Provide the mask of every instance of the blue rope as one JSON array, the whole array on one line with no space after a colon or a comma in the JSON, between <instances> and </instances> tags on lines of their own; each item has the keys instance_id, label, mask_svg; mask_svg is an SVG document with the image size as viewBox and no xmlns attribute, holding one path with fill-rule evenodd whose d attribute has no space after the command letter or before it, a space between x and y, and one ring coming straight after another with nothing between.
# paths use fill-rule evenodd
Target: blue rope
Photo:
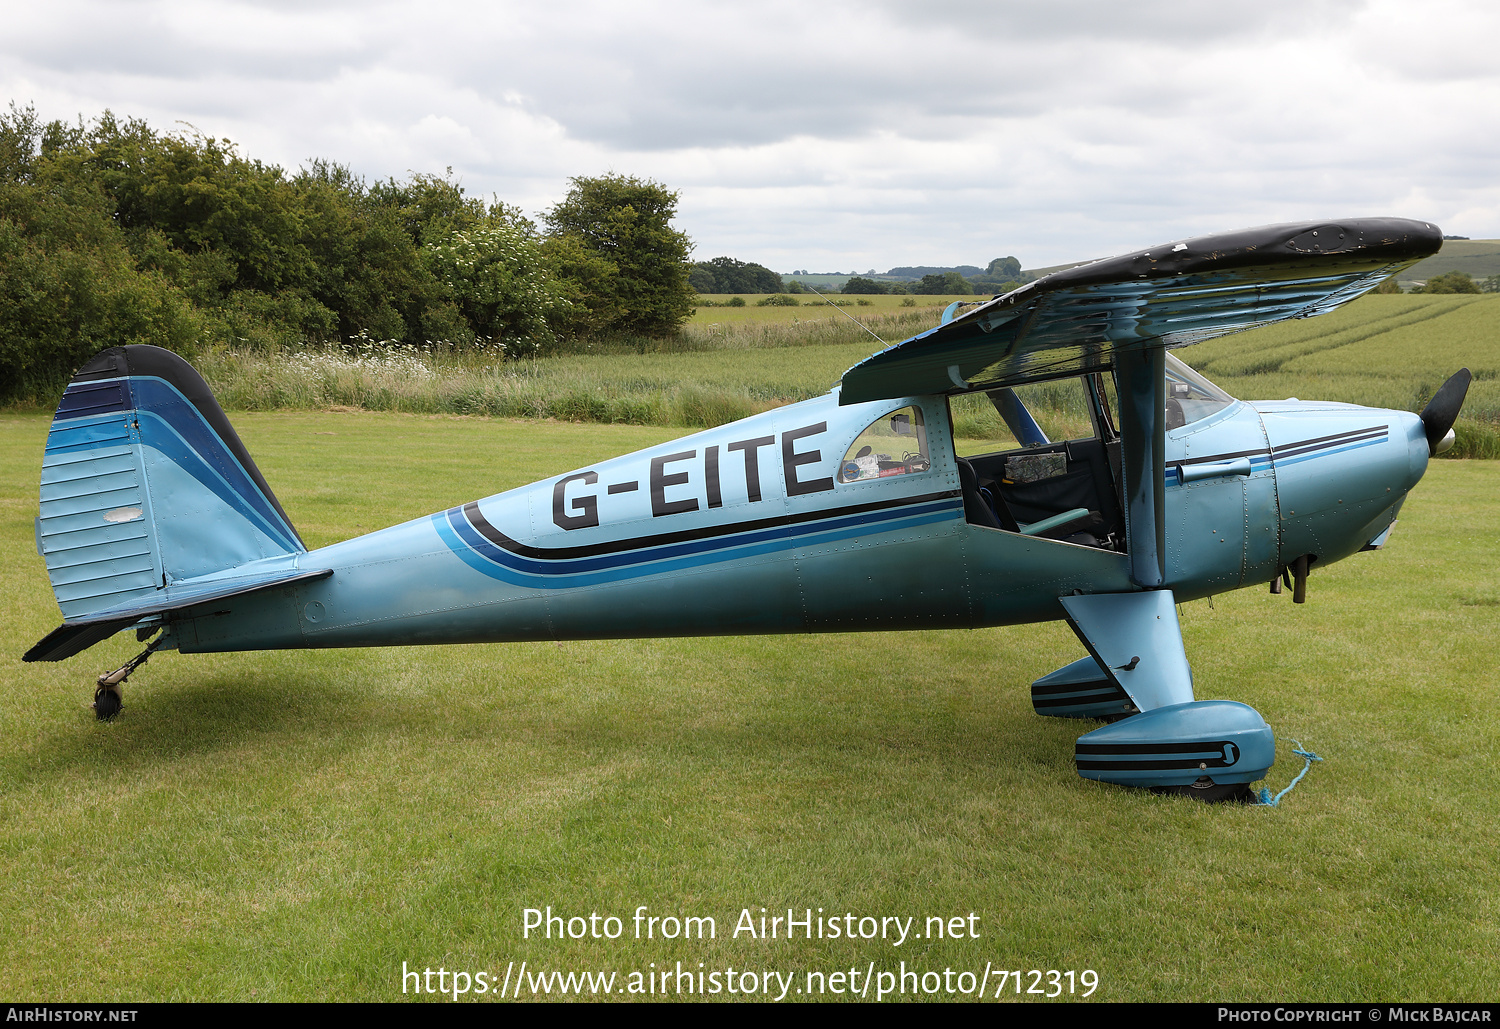
<instances>
[{"instance_id":1,"label":"blue rope","mask_svg":"<svg viewBox=\"0 0 1500 1029\"><path fill-rule=\"evenodd\" d=\"M1300 740L1292 740L1295 745L1293 753L1303 757L1305 761L1304 767L1291 782L1287 787L1273 797L1268 788L1262 787L1257 795L1260 804L1273 807L1277 806L1283 797L1290 792L1307 773L1314 761L1320 762L1325 760L1315 753L1303 749Z\"/></svg>"}]
</instances>

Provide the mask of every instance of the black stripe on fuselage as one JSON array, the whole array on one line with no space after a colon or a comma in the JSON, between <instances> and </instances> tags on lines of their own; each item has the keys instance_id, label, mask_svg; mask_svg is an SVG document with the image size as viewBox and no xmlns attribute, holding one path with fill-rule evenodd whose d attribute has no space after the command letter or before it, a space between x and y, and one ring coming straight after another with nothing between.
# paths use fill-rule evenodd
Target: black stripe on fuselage
<instances>
[{"instance_id":1,"label":"black stripe on fuselage","mask_svg":"<svg viewBox=\"0 0 1500 1029\"><path fill-rule=\"evenodd\" d=\"M1072 693L1095 690L1113 690L1124 696L1123 690L1110 680L1101 678L1101 679L1075 683L1061 683L1049 685L1032 685L1031 690L1033 697Z\"/></svg>"},{"instance_id":2,"label":"black stripe on fuselage","mask_svg":"<svg viewBox=\"0 0 1500 1029\"><path fill-rule=\"evenodd\" d=\"M1272 448L1262 448L1233 452L1229 452L1169 462L1173 466L1188 466L1214 463L1244 457L1254 458L1259 456L1286 457L1325 448L1377 437L1389 430L1389 426L1377 426L1328 436L1285 444Z\"/></svg>"},{"instance_id":3,"label":"black stripe on fuselage","mask_svg":"<svg viewBox=\"0 0 1500 1029\"><path fill-rule=\"evenodd\" d=\"M1234 458L1265 456L1271 453L1270 448L1261 448L1259 449L1224 453L1169 462L1170 466L1187 466L1220 462Z\"/></svg>"},{"instance_id":4,"label":"black stripe on fuselage","mask_svg":"<svg viewBox=\"0 0 1500 1029\"><path fill-rule=\"evenodd\" d=\"M1202 769L1232 767L1220 757L1212 758L1165 759L1159 760L1150 759L1135 761L1102 761L1086 760L1080 757L1075 760L1078 771L1168 771L1201 768Z\"/></svg>"},{"instance_id":5,"label":"black stripe on fuselage","mask_svg":"<svg viewBox=\"0 0 1500 1029\"><path fill-rule=\"evenodd\" d=\"M1272 455L1274 459L1294 456L1319 450L1380 437L1388 434L1389 426L1381 425L1325 437L1288 444L1273 448Z\"/></svg>"},{"instance_id":6,"label":"black stripe on fuselage","mask_svg":"<svg viewBox=\"0 0 1500 1029\"><path fill-rule=\"evenodd\" d=\"M748 521L571 547L540 548L521 543L505 535L486 520L475 501L462 506L463 513L474 529L495 545L517 555L531 558L559 560L604 555L760 530L858 514L960 497L960 490L949 490L920 496Z\"/></svg>"}]
</instances>

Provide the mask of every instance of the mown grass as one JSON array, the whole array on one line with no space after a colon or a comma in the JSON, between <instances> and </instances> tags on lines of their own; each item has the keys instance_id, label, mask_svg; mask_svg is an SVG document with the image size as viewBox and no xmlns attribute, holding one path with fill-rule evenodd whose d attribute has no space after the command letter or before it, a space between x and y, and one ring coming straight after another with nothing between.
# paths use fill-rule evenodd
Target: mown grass
<instances>
[{"instance_id":1,"label":"mown grass","mask_svg":"<svg viewBox=\"0 0 1500 1029\"><path fill-rule=\"evenodd\" d=\"M0 415L0 611L11 652L0 673L0 920L8 937L0 993L30 1000L399 1000L401 964L502 972L511 959L545 969L646 970L649 964L795 970L877 969L1094 968L1101 1000L1487 1000L1500 969L1495 761L1500 728L1491 646L1499 636L1500 464L1439 462L1413 494L1389 547L1314 573L1307 606L1251 589L1182 608L1200 697L1236 698L1261 710L1282 740L1267 784L1278 790L1303 766L1287 745L1295 737L1325 757L1278 809L1213 808L1083 781L1072 770L1072 740L1094 724L1034 716L1026 683L1082 653L1061 624L988 630L216 655L160 654L130 682L123 716L100 725L86 708L92 675L135 652L123 637L60 665L22 665L16 656L59 619L31 536L46 416ZM298 527L315 546L671 437L671 429L350 412L235 414L234 421ZM914 940L899 950L872 942L731 939L739 911L792 907L875 915L979 915L979 940ZM548 905L565 914L712 914L720 937L705 942L522 940L522 909Z\"/></svg>"}]
</instances>

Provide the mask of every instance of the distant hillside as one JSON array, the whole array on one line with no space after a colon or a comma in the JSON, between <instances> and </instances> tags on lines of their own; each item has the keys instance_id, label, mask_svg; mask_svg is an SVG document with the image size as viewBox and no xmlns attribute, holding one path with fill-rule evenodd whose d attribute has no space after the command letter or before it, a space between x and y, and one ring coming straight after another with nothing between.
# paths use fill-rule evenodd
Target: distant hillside
<instances>
[{"instance_id":1,"label":"distant hillside","mask_svg":"<svg viewBox=\"0 0 1500 1029\"><path fill-rule=\"evenodd\" d=\"M796 280L820 290L829 289L837 290L842 288L843 284L853 276L842 273L818 273L793 272L789 273L780 273L784 284Z\"/></svg>"},{"instance_id":2,"label":"distant hillside","mask_svg":"<svg viewBox=\"0 0 1500 1029\"><path fill-rule=\"evenodd\" d=\"M903 266L892 268L883 276L877 277L909 281L919 280L927 275L941 275L954 270L968 279L984 274L984 269L976 266L964 265L962 266Z\"/></svg>"},{"instance_id":3,"label":"distant hillside","mask_svg":"<svg viewBox=\"0 0 1500 1029\"><path fill-rule=\"evenodd\" d=\"M1445 240L1439 253L1413 266L1401 275L1401 282L1423 281L1436 275L1457 271L1465 272L1476 280L1500 273L1500 239L1482 240Z\"/></svg>"}]
</instances>

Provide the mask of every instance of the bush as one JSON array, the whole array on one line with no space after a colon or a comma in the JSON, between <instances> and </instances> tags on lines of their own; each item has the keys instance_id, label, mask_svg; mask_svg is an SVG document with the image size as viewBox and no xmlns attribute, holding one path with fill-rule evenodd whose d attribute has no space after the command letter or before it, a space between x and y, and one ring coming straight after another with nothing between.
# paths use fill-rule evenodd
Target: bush
<instances>
[{"instance_id":1,"label":"bush","mask_svg":"<svg viewBox=\"0 0 1500 1029\"><path fill-rule=\"evenodd\" d=\"M773 294L763 298L756 302L756 306L799 306L799 301L792 296L787 294Z\"/></svg>"},{"instance_id":2,"label":"bush","mask_svg":"<svg viewBox=\"0 0 1500 1029\"><path fill-rule=\"evenodd\" d=\"M106 346L143 343L164 347L192 357L206 332L205 320L159 270L138 270L121 231L110 217L108 201L90 190L44 191L26 184L0 183L0 402L32 398L47 404L54 402L74 370Z\"/></svg>"},{"instance_id":3,"label":"bush","mask_svg":"<svg viewBox=\"0 0 1500 1029\"><path fill-rule=\"evenodd\" d=\"M420 174L369 186L344 166L317 159L290 178L279 167L241 156L232 142L191 131L161 135L139 119L118 119L108 111L90 123L39 122L33 109L11 105L0 124L0 398L51 390L99 346L146 341L189 352L202 341L260 348L335 343L359 337L412 345L435 339L462 346L499 339L523 355L543 348L648 336L668 346L695 305L688 283L690 240L671 226L678 195L656 183L619 175L573 179L571 192L546 216L553 233L545 238L514 208L469 197L452 177ZM707 265L757 279L756 292L779 292L780 276L760 266L722 258Z\"/></svg>"},{"instance_id":4,"label":"bush","mask_svg":"<svg viewBox=\"0 0 1500 1029\"><path fill-rule=\"evenodd\" d=\"M506 225L456 232L423 248L424 261L451 301L478 334L500 339L512 352L537 353L554 339L548 318L564 317L572 305L564 290L544 264L540 242L524 225Z\"/></svg>"}]
</instances>

